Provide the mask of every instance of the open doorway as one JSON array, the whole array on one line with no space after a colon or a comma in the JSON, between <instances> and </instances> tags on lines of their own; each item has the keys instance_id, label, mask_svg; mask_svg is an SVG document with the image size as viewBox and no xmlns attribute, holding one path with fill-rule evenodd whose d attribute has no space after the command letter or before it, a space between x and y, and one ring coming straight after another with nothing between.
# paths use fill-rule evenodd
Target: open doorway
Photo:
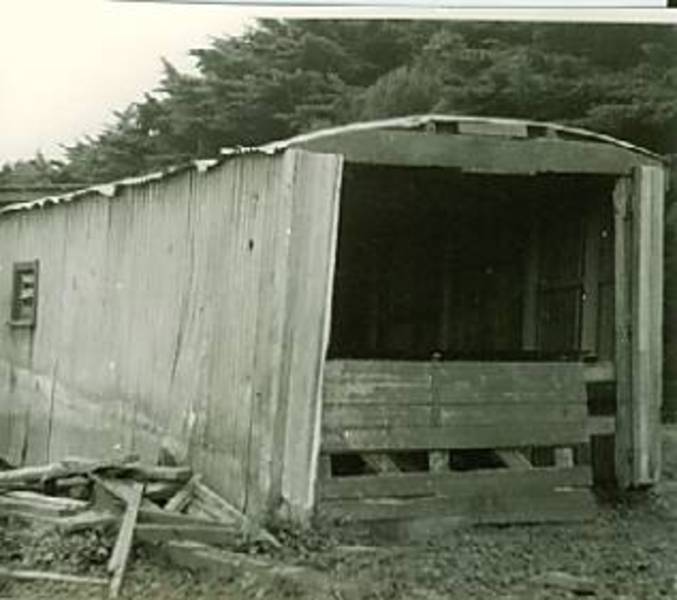
<instances>
[{"instance_id":1,"label":"open doorway","mask_svg":"<svg viewBox=\"0 0 677 600\"><path fill-rule=\"evenodd\" d=\"M329 358L412 360L548 360L611 359L613 350L613 241L611 201L614 178L588 175L493 176L464 174L448 169L362 166L348 164L345 171L342 195Z\"/></svg>"}]
</instances>

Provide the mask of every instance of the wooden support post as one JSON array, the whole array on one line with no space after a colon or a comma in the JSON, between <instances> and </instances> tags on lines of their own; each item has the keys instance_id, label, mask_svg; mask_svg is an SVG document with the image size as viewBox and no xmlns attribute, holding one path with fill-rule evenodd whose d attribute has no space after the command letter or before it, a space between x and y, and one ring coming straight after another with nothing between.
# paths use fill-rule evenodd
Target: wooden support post
<instances>
[{"instance_id":1,"label":"wooden support post","mask_svg":"<svg viewBox=\"0 0 677 600\"><path fill-rule=\"evenodd\" d=\"M662 388L663 233L664 173L662 167L637 167L634 172L633 218L633 265L635 274L632 289L632 389L633 411L633 485L648 485L658 481L660 466L660 411Z\"/></svg>"},{"instance_id":2,"label":"wooden support post","mask_svg":"<svg viewBox=\"0 0 677 600\"><path fill-rule=\"evenodd\" d=\"M432 472L443 472L449 470L449 451L429 451L428 454L429 470Z\"/></svg>"},{"instance_id":3,"label":"wooden support post","mask_svg":"<svg viewBox=\"0 0 677 600\"><path fill-rule=\"evenodd\" d=\"M567 447L557 447L554 452L555 466L562 468L569 468L574 466L574 455L573 448Z\"/></svg>"},{"instance_id":4,"label":"wooden support post","mask_svg":"<svg viewBox=\"0 0 677 600\"><path fill-rule=\"evenodd\" d=\"M319 481L327 479L332 476L332 471L331 456L323 453L319 455L318 462L318 479Z\"/></svg>"},{"instance_id":5,"label":"wooden support post","mask_svg":"<svg viewBox=\"0 0 677 600\"><path fill-rule=\"evenodd\" d=\"M615 305L615 346L616 386L615 467L618 484L622 488L629 487L632 481L632 448L633 444L632 433L632 396L631 347L630 337L631 333L630 256L631 231L630 224L630 202L631 186L628 178L622 177L617 182L613 193L614 213L614 230L615 256L614 263L615 281L614 285Z\"/></svg>"},{"instance_id":6,"label":"wooden support post","mask_svg":"<svg viewBox=\"0 0 677 600\"><path fill-rule=\"evenodd\" d=\"M664 190L664 173L662 168L643 166L635 169L633 182L625 178L619 180L614 195L616 236L615 245L616 366L617 382L616 443L616 476L621 487L649 485L657 481L660 468L660 408L662 393L663 228Z\"/></svg>"}]
</instances>

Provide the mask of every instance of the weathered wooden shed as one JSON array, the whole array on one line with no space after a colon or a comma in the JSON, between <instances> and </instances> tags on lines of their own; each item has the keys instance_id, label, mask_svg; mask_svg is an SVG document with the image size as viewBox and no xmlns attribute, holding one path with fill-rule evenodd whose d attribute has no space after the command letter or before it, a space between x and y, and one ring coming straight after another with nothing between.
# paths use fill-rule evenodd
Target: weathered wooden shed
<instances>
[{"instance_id":1,"label":"weathered wooden shed","mask_svg":"<svg viewBox=\"0 0 677 600\"><path fill-rule=\"evenodd\" d=\"M255 516L274 511L303 519L315 509L329 516L382 521L420 516L457 515L484 521L574 519L591 511L593 474L601 482L612 456L613 474L622 487L651 485L659 474L658 428L661 397L664 164L657 155L609 137L551 124L512 120L430 115L350 125L252 149L226 150L218 160L3 209L0 221L0 307L8 320L0 335L0 452L15 462L37 462L72 454L107 455L132 451L154 460L163 444L204 473L208 482L238 507Z\"/></svg>"}]
</instances>

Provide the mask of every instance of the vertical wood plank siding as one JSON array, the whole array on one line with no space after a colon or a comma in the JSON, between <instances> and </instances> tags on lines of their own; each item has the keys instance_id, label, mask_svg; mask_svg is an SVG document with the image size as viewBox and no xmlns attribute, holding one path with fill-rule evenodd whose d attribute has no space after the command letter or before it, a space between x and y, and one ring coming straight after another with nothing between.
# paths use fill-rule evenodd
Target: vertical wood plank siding
<instances>
[{"instance_id":1,"label":"vertical wood plank siding","mask_svg":"<svg viewBox=\"0 0 677 600\"><path fill-rule=\"evenodd\" d=\"M0 327L0 453L13 462L53 460L67 455L106 456L135 453L154 461L163 443L205 475L206 480L238 508L258 515L281 500L283 472L299 454L310 458L313 428L300 449L287 443L287 427L303 419L314 422L317 410L319 371L325 339L324 314L332 267L340 158L292 150L275 156L251 155L230 159L203 174L188 170L158 181L125 188L114 198L96 197L40 210L20 211L0 217L0 312L8 317L13 262L38 259L40 267L38 326L34 331ZM293 484L285 493L303 499L311 485L309 471L288 476Z\"/></svg>"}]
</instances>

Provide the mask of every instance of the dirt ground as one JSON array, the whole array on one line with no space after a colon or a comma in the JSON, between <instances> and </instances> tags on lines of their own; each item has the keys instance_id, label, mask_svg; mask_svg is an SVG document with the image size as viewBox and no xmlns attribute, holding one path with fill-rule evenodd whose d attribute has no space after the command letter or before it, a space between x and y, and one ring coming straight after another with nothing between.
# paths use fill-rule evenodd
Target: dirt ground
<instances>
[{"instance_id":1,"label":"dirt ground","mask_svg":"<svg viewBox=\"0 0 677 600\"><path fill-rule=\"evenodd\" d=\"M150 599L196 599L265 600L281 599L328 600L427 600L481 598L521 599L570 598L586 595L597 598L677 598L677 492L668 480L677 480L677 429L665 457L666 487L650 493L636 494L620 502L603 502L597 519L583 524L465 528L455 530L431 544L353 546L331 532L319 530L303 533L287 530L276 531L285 547L265 557L279 564L305 567L299 575L261 580L247 571L219 579L197 575L170 565L156 546L137 546L124 583L122 597ZM86 575L105 576L105 566L114 541L113 535L92 531L63 537L47 530L33 529L9 523L0 528L0 566L49 570ZM26 583L0 579L0 598L107 598L107 588L81 584Z\"/></svg>"}]
</instances>

